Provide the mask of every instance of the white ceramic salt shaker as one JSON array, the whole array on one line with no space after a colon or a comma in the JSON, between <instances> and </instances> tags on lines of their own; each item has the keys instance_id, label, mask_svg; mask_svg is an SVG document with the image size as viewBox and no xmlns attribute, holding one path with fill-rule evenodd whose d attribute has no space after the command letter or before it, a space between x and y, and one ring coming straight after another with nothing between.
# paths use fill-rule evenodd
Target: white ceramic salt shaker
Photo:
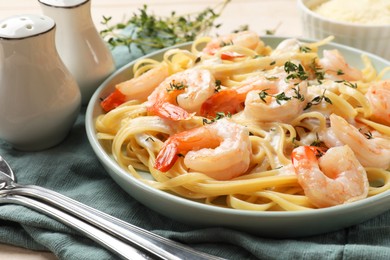
<instances>
[{"instance_id":1,"label":"white ceramic salt shaker","mask_svg":"<svg viewBox=\"0 0 390 260\"><path fill-rule=\"evenodd\" d=\"M100 36L94 25L91 15L91 4L89 0L38 0L44 14L54 19L57 25L56 41L57 49L62 59L70 71L76 79L80 88L82 96L82 104L87 105L92 95L99 85L114 71L115 67L114 61L110 51L106 44Z\"/></svg>"},{"instance_id":2,"label":"white ceramic salt shaker","mask_svg":"<svg viewBox=\"0 0 390 260\"><path fill-rule=\"evenodd\" d=\"M65 138L75 121L80 109L81 97L77 83L60 58L55 46L55 23L51 18L41 15L16 15L0 21L0 138L12 144L16 149L34 151L48 148L57 144Z\"/></svg>"}]
</instances>

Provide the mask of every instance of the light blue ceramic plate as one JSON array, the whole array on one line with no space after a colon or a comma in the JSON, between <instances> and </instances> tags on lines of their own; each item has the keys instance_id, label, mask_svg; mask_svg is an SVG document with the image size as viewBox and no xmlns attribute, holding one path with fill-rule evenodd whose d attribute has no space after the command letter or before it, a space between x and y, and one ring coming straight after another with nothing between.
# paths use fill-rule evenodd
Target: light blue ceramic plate
<instances>
[{"instance_id":1,"label":"light blue ceramic plate","mask_svg":"<svg viewBox=\"0 0 390 260\"><path fill-rule=\"evenodd\" d=\"M390 191L354 203L316 210L300 212L257 212L224 208L204 204L173 195L169 193L155 189L135 179L117 164L110 154L105 151L97 139L94 125L96 117L103 113L99 104L101 98L106 96L114 90L114 85L125 80L132 76L132 67L135 62L131 62L109 77L98 89L92 97L86 112L86 127L88 138L93 149L102 164L109 174L127 193L146 206L166 216L181 222L197 226L217 227L222 226L252 233L263 236L283 238L292 237L299 237L318 234L333 231L359 223L374 217L390 209ZM329 44L321 48L331 49L336 48L341 51L349 63L359 68L364 68L361 58L362 51L341 45L335 44ZM371 54L366 53L378 71L390 65L390 62ZM286 38L269 36L261 38L265 43L273 47ZM166 49L146 56L160 61ZM179 48L189 48L190 44L184 44Z\"/></svg>"}]
</instances>

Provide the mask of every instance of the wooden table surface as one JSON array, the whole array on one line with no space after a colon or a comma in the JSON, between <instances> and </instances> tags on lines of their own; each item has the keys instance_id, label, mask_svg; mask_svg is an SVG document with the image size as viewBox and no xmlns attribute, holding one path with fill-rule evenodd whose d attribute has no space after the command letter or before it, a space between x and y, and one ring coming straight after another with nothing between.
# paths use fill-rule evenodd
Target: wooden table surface
<instances>
[{"instance_id":1,"label":"wooden table surface","mask_svg":"<svg viewBox=\"0 0 390 260\"><path fill-rule=\"evenodd\" d=\"M218 21L222 24L218 31L219 34L228 33L242 25L248 25L250 29L264 35L267 30L272 30L276 29L276 35L292 37L298 37L302 36L302 28L296 0L231 0L222 14ZM120 22L129 17L146 3L148 9L157 15L168 15L174 10L178 14L186 14L204 10L207 7L212 7L224 0L145 0L141 1L129 0L91 0L91 11L94 23L98 30L103 29L102 20L102 16L112 16L112 22ZM40 14L41 12L38 0L0 0L0 20L13 15L26 14ZM29 260L57 259L53 254L45 252L38 252L25 249L4 244L0 244L0 259L16 260L20 259Z\"/></svg>"}]
</instances>

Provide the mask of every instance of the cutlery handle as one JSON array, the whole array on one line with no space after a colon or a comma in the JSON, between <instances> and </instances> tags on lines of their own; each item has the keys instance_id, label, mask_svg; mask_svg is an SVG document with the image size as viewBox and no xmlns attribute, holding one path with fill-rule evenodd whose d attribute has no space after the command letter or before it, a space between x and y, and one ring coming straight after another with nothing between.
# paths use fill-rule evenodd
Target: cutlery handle
<instances>
[{"instance_id":1,"label":"cutlery handle","mask_svg":"<svg viewBox=\"0 0 390 260\"><path fill-rule=\"evenodd\" d=\"M45 214L77 230L88 237L110 250L117 254L121 257L125 259L139 259L137 260L153 259L140 250L131 246L101 230L59 210L46 204L30 198L17 195L5 195L0 198L0 203L6 203L22 205Z\"/></svg>"},{"instance_id":2,"label":"cutlery handle","mask_svg":"<svg viewBox=\"0 0 390 260\"><path fill-rule=\"evenodd\" d=\"M72 199L56 192L42 187L31 185L25 185L15 184L14 188L8 190L14 194L22 195L38 199L65 211L101 229L122 240L145 250L151 254L164 259L174 260L185 259L201 260L208 259L223 259L193 249L180 243L170 240L152 233L148 231L118 219Z\"/></svg>"}]
</instances>

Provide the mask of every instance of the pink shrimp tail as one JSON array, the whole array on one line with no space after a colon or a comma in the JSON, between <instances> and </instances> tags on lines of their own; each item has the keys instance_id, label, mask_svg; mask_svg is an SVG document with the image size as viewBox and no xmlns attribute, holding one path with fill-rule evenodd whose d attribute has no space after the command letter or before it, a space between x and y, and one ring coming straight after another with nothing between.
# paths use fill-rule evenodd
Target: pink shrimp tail
<instances>
[{"instance_id":1,"label":"pink shrimp tail","mask_svg":"<svg viewBox=\"0 0 390 260\"><path fill-rule=\"evenodd\" d=\"M114 109L125 102L126 101L126 97L119 89L115 89L115 91L114 91L102 101L101 102L101 106L105 112L108 112Z\"/></svg>"},{"instance_id":2,"label":"pink shrimp tail","mask_svg":"<svg viewBox=\"0 0 390 260\"><path fill-rule=\"evenodd\" d=\"M209 98L202 104L200 112L201 116L208 117L215 117L217 112L222 112L226 114L233 114L237 113L239 109L241 104L245 100L239 97L242 95L238 95L237 91L228 89L222 91L215 94Z\"/></svg>"},{"instance_id":3,"label":"pink shrimp tail","mask_svg":"<svg viewBox=\"0 0 390 260\"><path fill-rule=\"evenodd\" d=\"M154 167L156 169L160 171L165 172L172 168L172 167L175 163L179 157L178 154L178 144L174 142L170 142L170 143L164 145L163 147L158 154L156 160Z\"/></svg>"},{"instance_id":4,"label":"pink shrimp tail","mask_svg":"<svg viewBox=\"0 0 390 260\"><path fill-rule=\"evenodd\" d=\"M175 121L183 120L187 119L191 116L190 115L187 111L180 107L167 102L158 102L153 105L153 106L148 108L149 112L162 118L169 119Z\"/></svg>"}]
</instances>

